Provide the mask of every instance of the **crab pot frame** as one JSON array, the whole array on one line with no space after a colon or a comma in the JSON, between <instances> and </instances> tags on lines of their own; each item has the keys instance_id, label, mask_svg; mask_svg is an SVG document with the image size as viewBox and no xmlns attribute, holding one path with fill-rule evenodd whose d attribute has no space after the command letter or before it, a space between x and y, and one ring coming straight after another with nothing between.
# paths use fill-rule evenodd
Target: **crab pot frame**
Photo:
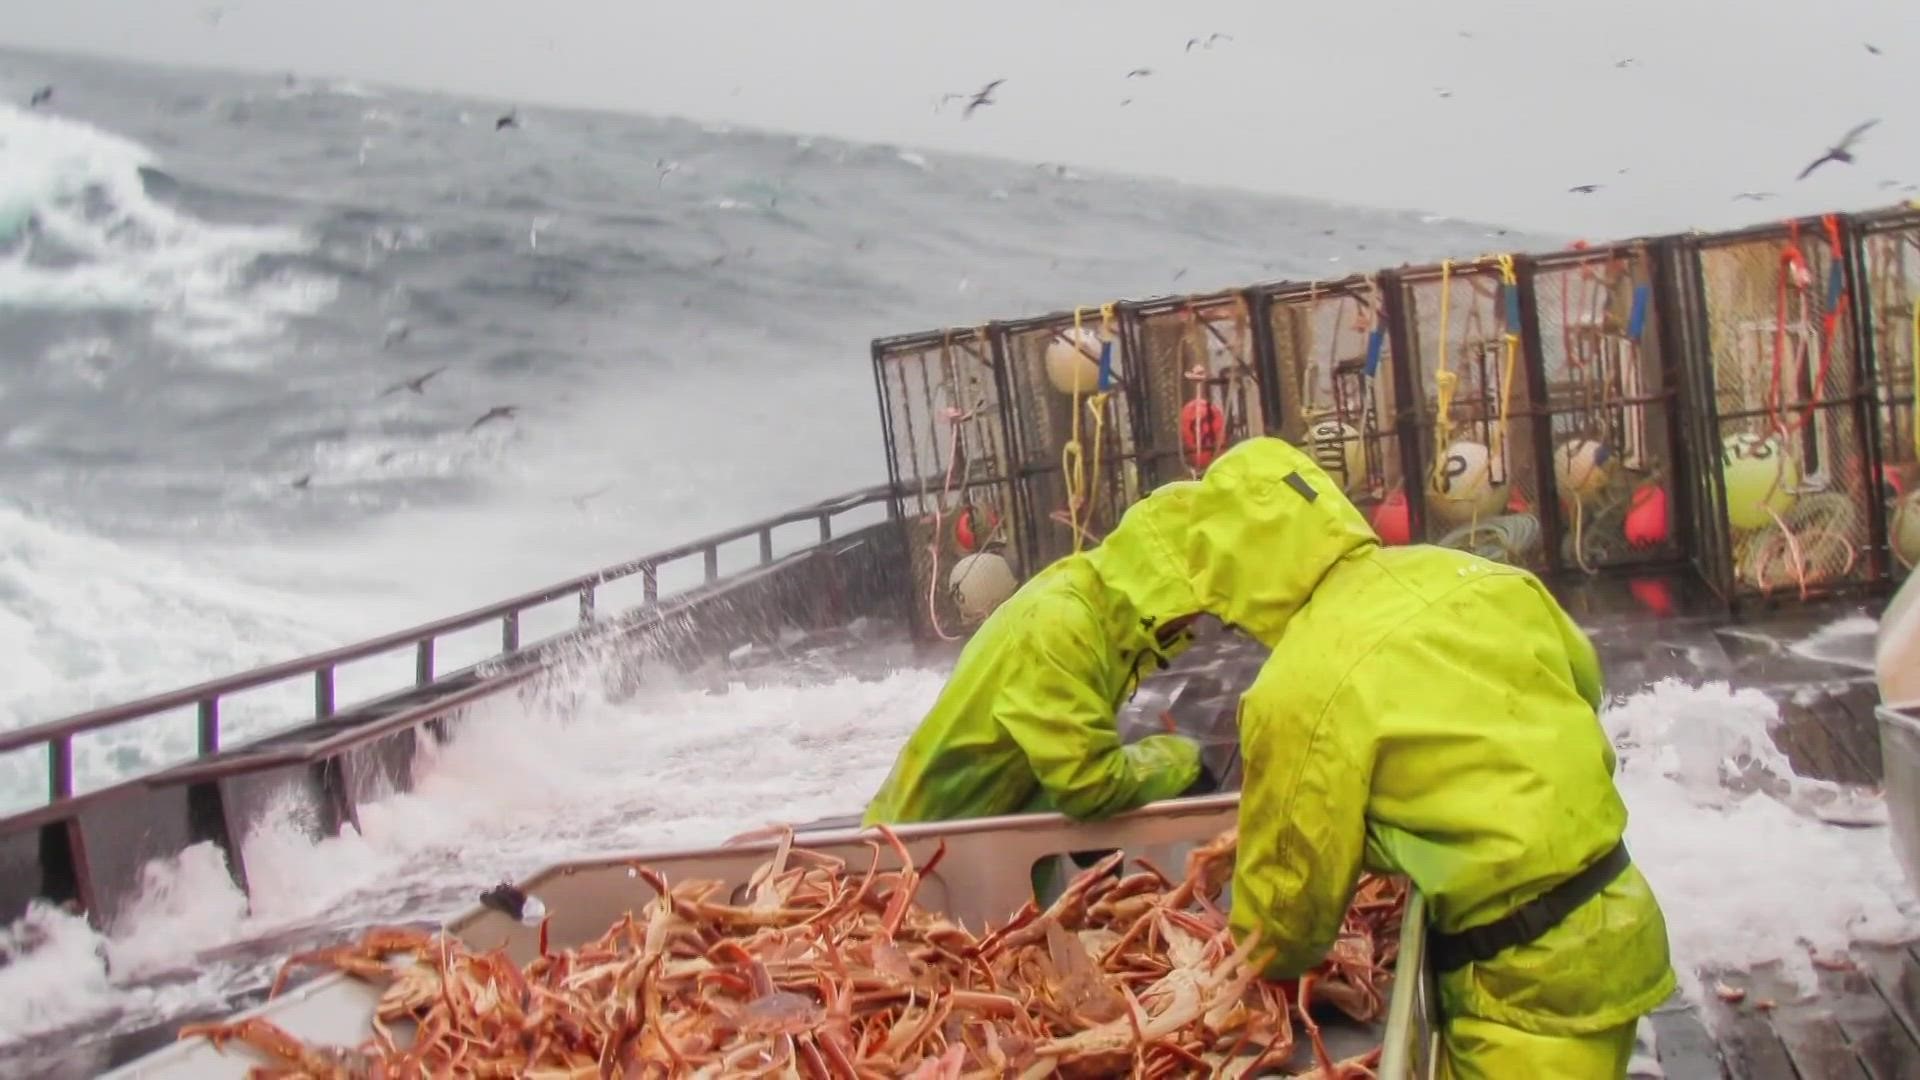
<instances>
[{"instance_id":1,"label":"crab pot frame","mask_svg":"<svg viewBox=\"0 0 1920 1080\"><path fill-rule=\"evenodd\" d=\"M1269 367L1277 384L1274 432L1309 453L1377 527L1381 504L1397 491L1404 500L1403 477L1409 475L1401 403L1406 398L1398 380L1397 353L1389 332L1385 286L1376 278L1356 277L1327 284L1267 286L1255 291L1253 306L1270 348Z\"/></svg>"},{"instance_id":2,"label":"crab pot frame","mask_svg":"<svg viewBox=\"0 0 1920 1080\"><path fill-rule=\"evenodd\" d=\"M1588 571L1679 562L1691 494L1682 470L1678 385L1665 335L1654 255L1646 244L1575 250L1517 262L1518 285L1534 324L1529 352L1537 356L1544 408L1537 414L1550 446L1547 511L1556 516L1561 543L1548 560L1555 570Z\"/></svg>"},{"instance_id":3,"label":"crab pot frame","mask_svg":"<svg viewBox=\"0 0 1920 1080\"><path fill-rule=\"evenodd\" d=\"M1562 540L1557 515L1542 505L1540 477L1553 475L1544 427L1533 422L1541 397L1537 333L1530 302L1517 283L1505 283L1497 261L1487 260L1382 275L1394 352L1400 400L1412 403L1411 424L1403 424L1402 464L1409 479L1408 503L1414 539L1459 548L1542 573L1551 570Z\"/></svg>"},{"instance_id":4,"label":"crab pot frame","mask_svg":"<svg viewBox=\"0 0 1920 1080\"><path fill-rule=\"evenodd\" d=\"M1871 419L1876 455L1876 507L1881 511L1890 573L1902 580L1920 561L1920 417L1915 416L1916 387L1920 385L1920 212L1902 210L1859 219L1856 276L1863 283L1862 302L1855 307L1871 361Z\"/></svg>"},{"instance_id":5,"label":"crab pot frame","mask_svg":"<svg viewBox=\"0 0 1920 1080\"><path fill-rule=\"evenodd\" d=\"M1020 453L1016 470L1024 512L1026 565L1036 570L1077 549L1091 547L1113 527L1127 507L1147 490L1136 433L1143 427L1140 373L1125 325L1125 316L1116 304L1108 318L1099 307L1079 309L1077 331L1090 336L1077 351L1088 373L1100 369L1109 377L1104 394L1090 374L1085 384L1064 378L1065 391L1050 378L1047 354L1051 345L1073 350L1077 315L1067 312L1030 320L994 324L993 334L1010 392L1013 436ZM1083 479L1080 507L1070 508L1076 404L1079 410L1077 475ZM1103 368L1098 359L1104 351L1110 360Z\"/></svg>"},{"instance_id":6,"label":"crab pot frame","mask_svg":"<svg viewBox=\"0 0 1920 1080\"><path fill-rule=\"evenodd\" d=\"M1128 355L1138 358L1142 425L1137 434L1144 474L1150 484L1197 477L1211 460L1233 444L1271 431L1275 397L1261 360L1260 337L1251 300L1246 293L1230 293L1123 305L1123 322L1129 343Z\"/></svg>"},{"instance_id":7,"label":"crab pot frame","mask_svg":"<svg viewBox=\"0 0 1920 1080\"><path fill-rule=\"evenodd\" d=\"M1687 362L1705 367L1688 378L1703 435L1696 455L1710 501L1698 518L1717 523L1714 538L1726 547L1702 563L1717 572L1710 580L1731 601L1833 594L1885 581L1886 551L1874 469L1873 403L1853 310L1859 293L1850 227L1837 215L1691 241L1691 271L1704 348L1687 351Z\"/></svg>"},{"instance_id":8,"label":"crab pot frame","mask_svg":"<svg viewBox=\"0 0 1920 1080\"><path fill-rule=\"evenodd\" d=\"M894 516L904 530L914 595L909 598L910 624L917 637L952 637L973 630L955 603L948 579L961 558L986 550L1007 558L1016 577L1023 577L1022 521L1012 469L1016 460L1004 369L990 334L981 328L938 332L875 341L871 350L880 398Z\"/></svg>"}]
</instances>

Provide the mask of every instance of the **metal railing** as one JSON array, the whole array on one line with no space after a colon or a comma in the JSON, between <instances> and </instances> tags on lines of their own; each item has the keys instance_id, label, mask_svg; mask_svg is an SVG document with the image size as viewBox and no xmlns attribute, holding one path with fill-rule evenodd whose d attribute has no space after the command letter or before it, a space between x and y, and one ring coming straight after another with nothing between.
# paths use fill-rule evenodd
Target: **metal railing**
<instances>
[{"instance_id":1,"label":"metal railing","mask_svg":"<svg viewBox=\"0 0 1920 1080\"><path fill-rule=\"evenodd\" d=\"M497 620L501 631L501 656L520 652L520 613L571 595L578 596L580 624L589 625L595 621L596 593L606 584L639 575L643 577L643 608L659 603L658 571L664 566L695 555L702 556L705 583L719 580L719 548L750 536L757 537L760 565L773 562L773 531L780 526L816 520L822 544L832 539L835 516L892 498L891 486L878 484L633 559L472 610L357 643L127 702L0 733L0 755L44 744L49 750L49 804L73 797L73 738L80 734L139 721L175 709L198 706L198 756L205 757L221 750L221 700L234 693L308 676L314 682L314 720L324 719L336 713L335 672L340 665L406 649L415 650L415 687L425 687L435 680L435 641Z\"/></svg>"}]
</instances>

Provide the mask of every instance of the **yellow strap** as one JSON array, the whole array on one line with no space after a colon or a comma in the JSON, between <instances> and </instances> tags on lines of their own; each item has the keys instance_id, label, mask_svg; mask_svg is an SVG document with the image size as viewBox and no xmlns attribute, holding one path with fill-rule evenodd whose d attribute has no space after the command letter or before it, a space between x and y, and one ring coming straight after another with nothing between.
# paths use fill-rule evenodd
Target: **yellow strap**
<instances>
[{"instance_id":1,"label":"yellow strap","mask_svg":"<svg viewBox=\"0 0 1920 1080\"><path fill-rule=\"evenodd\" d=\"M1436 435L1435 462L1436 468L1444 458L1446 448L1450 440L1450 411L1457 378L1449 368L1448 332L1450 311L1451 260L1443 260L1441 267L1441 290L1438 351L1435 376L1437 413L1435 431Z\"/></svg>"},{"instance_id":2,"label":"yellow strap","mask_svg":"<svg viewBox=\"0 0 1920 1080\"><path fill-rule=\"evenodd\" d=\"M1074 533L1074 551L1078 552L1080 545L1078 523L1078 509L1084 494L1086 479L1079 435L1080 398L1076 366L1072 373L1072 404L1070 420L1070 437L1062 452L1062 469L1067 495L1067 508L1070 525ZM1074 327L1071 345L1076 352L1081 349L1083 321L1081 307L1074 308Z\"/></svg>"},{"instance_id":3,"label":"yellow strap","mask_svg":"<svg viewBox=\"0 0 1920 1080\"><path fill-rule=\"evenodd\" d=\"M1510 394L1520 340L1517 332L1513 327L1505 326L1506 318L1503 310L1500 315L1504 330L1505 353L1502 378L1499 394L1499 419L1494 434L1494 445L1491 450L1492 459L1504 461L1504 447L1508 431ZM1502 254L1497 256L1503 285L1509 289L1517 287L1517 278L1512 255Z\"/></svg>"}]
</instances>

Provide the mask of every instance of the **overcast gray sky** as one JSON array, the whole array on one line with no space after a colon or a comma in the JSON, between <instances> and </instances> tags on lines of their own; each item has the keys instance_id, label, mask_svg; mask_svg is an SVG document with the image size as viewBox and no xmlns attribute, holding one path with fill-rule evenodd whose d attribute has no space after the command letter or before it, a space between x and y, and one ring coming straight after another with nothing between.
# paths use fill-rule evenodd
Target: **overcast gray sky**
<instances>
[{"instance_id":1,"label":"overcast gray sky","mask_svg":"<svg viewBox=\"0 0 1920 1080\"><path fill-rule=\"evenodd\" d=\"M1610 0L1606 3L1380 0L1333 3L1136 0L976 0L939 6L902 0L684 0L0 0L0 39L10 44L441 89L538 104L577 104L1152 174L1198 182L1403 207L1601 237L1736 223L1913 198L1881 183L1919 184L1920 3L1915 0ZM1857 121L1882 118L1858 148L1858 165L1830 166L1797 183L1798 170ZM933 99L1003 77L997 103L963 122L957 107L935 114ZM1186 39L1219 31L1234 39L1184 52ZM1729 200L1749 188L1782 195L1765 204ZM1570 185L1604 184L1595 195L1568 194Z\"/></svg>"}]
</instances>

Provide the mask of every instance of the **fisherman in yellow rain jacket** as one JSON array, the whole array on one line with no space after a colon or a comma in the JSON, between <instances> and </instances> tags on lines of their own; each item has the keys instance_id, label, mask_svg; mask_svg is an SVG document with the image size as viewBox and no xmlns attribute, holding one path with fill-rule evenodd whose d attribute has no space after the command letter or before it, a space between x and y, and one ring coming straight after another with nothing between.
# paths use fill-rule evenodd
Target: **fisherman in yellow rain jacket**
<instances>
[{"instance_id":1,"label":"fisherman in yellow rain jacket","mask_svg":"<svg viewBox=\"0 0 1920 1080\"><path fill-rule=\"evenodd\" d=\"M1183 793L1202 775L1198 744L1182 736L1160 733L1123 746L1114 719L1144 677L1186 648L1185 629L1199 609L1184 566L1185 527L1197 482L1183 481L1163 486L1134 504L1097 548L1062 558L1035 575L987 618L964 648L950 678L864 815L864 824L936 821L1053 809L1078 819L1099 819Z\"/></svg>"},{"instance_id":2,"label":"fisherman in yellow rain jacket","mask_svg":"<svg viewBox=\"0 0 1920 1080\"><path fill-rule=\"evenodd\" d=\"M1277 439L1257 438L1224 453L1200 480L1186 534L1188 562L1200 606L1273 649L1239 709L1244 776L1230 922L1242 937L1258 927L1272 977L1295 977L1318 963L1333 943L1361 869L1408 875L1428 900L1449 1074L1458 1077L1621 1077L1626 1073L1638 1020L1674 990L1664 919L1650 888L1621 845L1627 812L1612 780L1615 755L1599 721L1602 678L1592 645L1534 576L1466 553L1430 546L1384 547L1355 507L1309 457Z\"/></svg>"}]
</instances>

